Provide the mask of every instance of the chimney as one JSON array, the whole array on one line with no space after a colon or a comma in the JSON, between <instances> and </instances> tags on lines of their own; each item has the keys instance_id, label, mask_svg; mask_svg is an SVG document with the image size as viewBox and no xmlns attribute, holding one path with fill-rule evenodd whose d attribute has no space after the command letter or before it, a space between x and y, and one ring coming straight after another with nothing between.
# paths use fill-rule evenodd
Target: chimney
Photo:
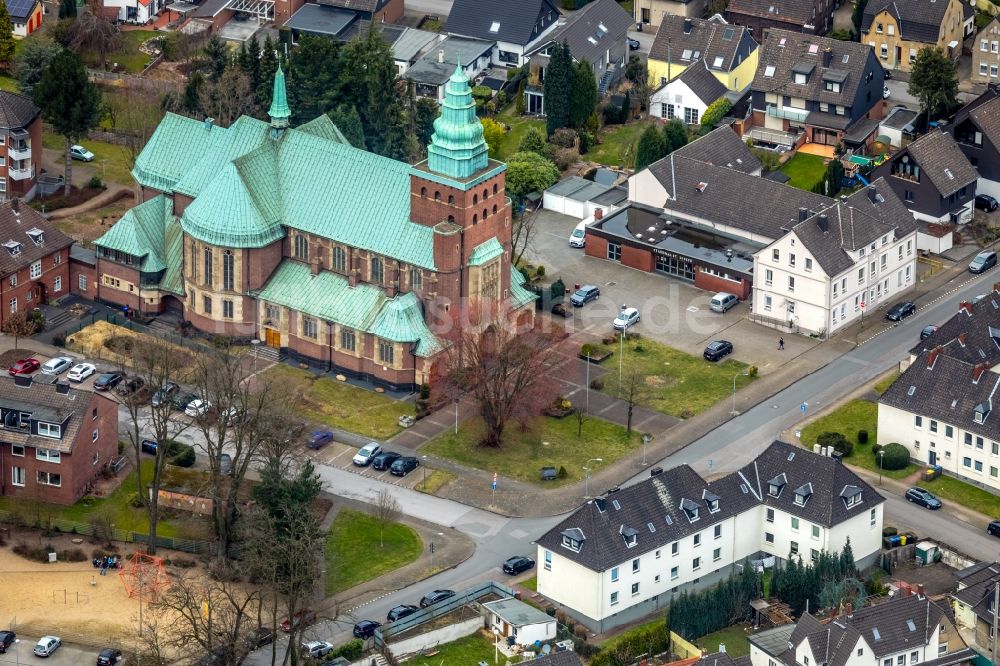
<instances>
[{"instance_id":1,"label":"chimney","mask_svg":"<svg viewBox=\"0 0 1000 666\"><path fill-rule=\"evenodd\" d=\"M357 271L352 271L348 277L349 287L353 287L357 286L358 280Z\"/></svg>"},{"instance_id":2,"label":"chimney","mask_svg":"<svg viewBox=\"0 0 1000 666\"><path fill-rule=\"evenodd\" d=\"M870 186L867 188L868 198L872 204L878 204L877 197L877 192L875 186Z\"/></svg>"},{"instance_id":3,"label":"chimney","mask_svg":"<svg viewBox=\"0 0 1000 666\"><path fill-rule=\"evenodd\" d=\"M959 334L958 339L960 346L964 348L966 346L967 334L966 332L963 332Z\"/></svg>"},{"instance_id":4,"label":"chimney","mask_svg":"<svg viewBox=\"0 0 1000 666\"><path fill-rule=\"evenodd\" d=\"M798 210L798 221L801 222L806 220L809 216L809 209L801 206Z\"/></svg>"},{"instance_id":5,"label":"chimney","mask_svg":"<svg viewBox=\"0 0 1000 666\"><path fill-rule=\"evenodd\" d=\"M438 52L438 63L444 64L445 60L445 50L443 49L439 49Z\"/></svg>"},{"instance_id":6,"label":"chimney","mask_svg":"<svg viewBox=\"0 0 1000 666\"><path fill-rule=\"evenodd\" d=\"M212 129L214 122L214 118L208 117L206 117L203 122L204 123L204 127L208 132Z\"/></svg>"},{"instance_id":7,"label":"chimney","mask_svg":"<svg viewBox=\"0 0 1000 666\"><path fill-rule=\"evenodd\" d=\"M820 228L823 232L829 232L829 220L827 215L824 213L819 215L817 219L817 223Z\"/></svg>"},{"instance_id":8,"label":"chimney","mask_svg":"<svg viewBox=\"0 0 1000 666\"><path fill-rule=\"evenodd\" d=\"M924 596L924 585L922 584L917 584L916 587L916 592L920 597Z\"/></svg>"},{"instance_id":9,"label":"chimney","mask_svg":"<svg viewBox=\"0 0 1000 666\"><path fill-rule=\"evenodd\" d=\"M927 364L927 369L932 370L935 364L936 360L942 351L942 347L939 345L930 351L928 355Z\"/></svg>"},{"instance_id":10,"label":"chimney","mask_svg":"<svg viewBox=\"0 0 1000 666\"><path fill-rule=\"evenodd\" d=\"M992 287L994 293L996 293L1000 294L1000 282L996 283L994 283L993 288Z\"/></svg>"},{"instance_id":11,"label":"chimney","mask_svg":"<svg viewBox=\"0 0 1000 666\"><path fill-rule=\"evenodd\" d=\"M832 48L827 48L823 51L822 62L822 66L826 68L830 67L832 62Z\"/></svg>"},{"instance_id":12,"label":"chimney","mask_svg":"<svg viewBox=\"0 0 1000 666\"><path fill-rule=\"evenodd\" d=\"M321 261L319 257L314 257L311 261L311 275L314 276L318 275L321 269Z\"/></svg>"},{"instance_id":13,"label":"chimney","mask_svg":"<svg viewBox=\"0 0 1000 666\"><path fill-rule=\"evenodd\" d=\"M964 311L968 316L972 316L973 312L973 303L966 301L960 302L960 312Z\"/></svg>"},{"instance_id":14,"label":"chimney","mask_svg":"<svg viewBox=\"0 0 1000 666\"><path fill-rule=\"evenodd\" d=\"M600 220L603 218L603 209L601 208L596 208L594 211L593 216L595 221Z\"/></svg>"},{"instance_id":15,"label":"chimney","mask_svg":"<svg viewBox=\"0 0 1000 666\"><path fill-rule=\"evenodd\" d=\"M692 29L692 23L693 23L691 18L684 18L683 29L684 34L690 34Z\"/></svg>"},{"instance_id":16,"label":"chimney","mask_svg":"<svg viewBox=\"0 0 1000 666\"><path fill-rule=\"evenodd\" d=\"M972 373L972 382L977 385L979 380L984 372L988 369L988 365L985 363L979 363L974 366Z\"/></svg>"}]
</instances>

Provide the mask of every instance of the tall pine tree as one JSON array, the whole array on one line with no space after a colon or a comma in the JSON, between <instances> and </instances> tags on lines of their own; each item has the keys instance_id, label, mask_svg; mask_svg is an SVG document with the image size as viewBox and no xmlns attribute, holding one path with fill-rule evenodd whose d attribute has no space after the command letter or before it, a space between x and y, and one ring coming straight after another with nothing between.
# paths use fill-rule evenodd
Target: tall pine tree
<instances>
[{"instance_id":1,"label":"tall pine tree","mask_svg":"<svg viewBox=\"0 0 1000 666\"><path fill-rule=\"evenodd\" d=\"M636 151L635 171L638 171L655 162L667 154L663 134L653 125L648 125L640 137Z\"/></svg>"},{"instance_id":2,"label":"tall pine tree","mask_svg":"<svg viewBox=\"0 0 1000 666\"><path fill-rule=\"evenodd\" d=\"M355 106L341 105L328 114L333 123L335 124L344 136L354 147L364 149L365 145L364 133L358 113Z\"/></svg>"},{"instance_id":3,"label":"tall pine tree","mask_svg":"<svg viewBox=\"0 0 1000 666\"><path fill-rule=\"evenodd\" d=\"M13 35L13 25L5 2L0 2L0 64L5 68L9 67L14 56L16 44Z\"/></svg>"},{"instance_id":4,"label":"tall pine tree","mask_svg":"<svg viewBox=\"0 0 1000 666\"><path fill-rule=\"evenodd\" d=\"M296 125L309 121L335 108L339 96L340 48L336 41L324 37L314 36L303 36L292 55L289 70L289 102Z\"/></svg>"},{"instance_id":5,"label":"tall pine tree","mask_svg":"<svg viewBox=\"0 0 1000 666\"><path fill-rule=\"evenodd\" d=\"M594 111L597 101L597 86L593 71L589 63L582 61L574 65L574 78L570 125L574 128L580 130L584 127L588 119Z\"/></svg>"},{"instance_id":6,"label":"tall pine tree","mask_svg":"<svg viewBox=\"0 0 1000 666\"><path fill-rule=\"evenodd\" d=\"M552 46L552 52L549 58L549 66L545 69L544 96L547 135L550 137L556 129L569 126L571 118L571 111L573 99L573 87L575 80L574 70L568 44L564 42Z\"/></svg>"},{"instance_id":7,"label":"tall pine tree","mask_svg":"<svg viewBox=\"0 0 1000 666\"><path fill-rule=\"evenodd\" d=\"M406 137L406 120L403 108L404 103L397 81L397 71L390 48L373 25L366 35L351 42L343 49L341 79L341 98L354 100L364 130L366 143L369 150L384 156L402 160L408 156Z\"/></svg>"},{"instance_id":8,"label":"tall pine tree","mask_svg":"<svg viewBox=\"0 0 1000 666\"><path fill-rule=\"evenodd\" d=\"M258 66L259 78L255 91L255 95L258 106L265 111L270 107L273 90L274 79L279 61L276 41L275 43L268 34L262 46L260 58ZM292 108L294 115L296 109Z\"/></svg>"}]
</instances>

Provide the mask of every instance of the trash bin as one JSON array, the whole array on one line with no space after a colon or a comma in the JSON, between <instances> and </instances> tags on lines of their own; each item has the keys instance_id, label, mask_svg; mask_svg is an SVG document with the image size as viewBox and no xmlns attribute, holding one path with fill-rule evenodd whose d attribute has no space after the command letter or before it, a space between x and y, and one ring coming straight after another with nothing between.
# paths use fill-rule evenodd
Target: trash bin
<instances>
[{"instance_id":1,"label":"trash bin","mask_svg":"<svg viewBox=\"0 0 1000 666\"><path fill-rule=\"evenodd\" d=\"M891 536L887 538L890 548L897 547L899 546L901 541L901 537L897 536Z\"/></svg>"},{"instance_id":2,"label":"trash bin","mask_svg":"<svg viewBox=\"0 0 1000 666\"><path fill-rule=\"evenodd\" d=\"M899 545L904 546L906 545L907 541L907 537L905 534L899 536Z\"/></svg>"}]
</instances>

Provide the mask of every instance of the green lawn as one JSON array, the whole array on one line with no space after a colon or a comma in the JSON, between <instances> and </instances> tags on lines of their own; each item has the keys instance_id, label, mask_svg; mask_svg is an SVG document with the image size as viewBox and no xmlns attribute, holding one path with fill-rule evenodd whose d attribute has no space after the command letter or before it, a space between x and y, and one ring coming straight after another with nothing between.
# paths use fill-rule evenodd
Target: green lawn
<instances>
[{"instance_id":1,"label":"green lawn","mask_svg":"<svg viewBox=\"0 0 1000 666\"><path fill-rule=\"evenodd\" d=\"M537 575L523 581L519 584L526 589L528 589L534 592L537 592Z\"/></svg>"},{"instance_id":2,"label":"green lawn","mask_svg":"<svg viewBox=\"0 0 1000 666\"><path fill-rule=\"evenodd\" d=\"M873 453L872 447L877 440L877 404L866 400L856 399L844 404L834 411L818 419L802 429L800 440L803 446L811 449L818 436L825 432L839 432L855 445L851 456L845 458L845 462L878 473L879 469L878 461ZM919 468L912 463L902 470L882 470L883 475L889 478L899 479L909 476ZM868 444L859 444L857 438L858 431L863 429L868 431Z\"/></svg>"},{"instance_id":3,"label":"green lawn","mask_svg":"<svg viewBox=\"0 0 1000 666\"><path fill-rule=\"evenodd\" d=\"M642 121L640 122L633 122L623 125L612 125L599 133L600 144L593 147L585 156L588 160L610 166L630 166L634 164L636 149L640 135L654 121Z\"/></svg>"},{"instance_id":4,"label":"green lawn","mask_svg":"<svg viewBox=\"0 0 1000 666\"><path fill-rule=\"evenodd\" d=\"M1000 515L1000 496L954 478L943 475L931 481L921 481L920 486L925 487L944 501L952 501L977 511L992 518Z\"/></svg>"},{"instance_id":5,"label":"green lawn","mask_svg":"<svg viewBox=\"0 0 1000 666\"><path fill-rule=\"evenodd\" d=\"M307 419L376 439L384 440L400 431L398 420L401 415L413 415L413 408L411 404L395 400L387 396L340 381L328 376L321 377L311 372L285 364L278 364L263 373L269 378L282 384L284 389L296 397L295 410L299 415Z\"/></svg>"},{"instance_id":6,"label":"green lawn","mask_svg":"<svg viewBox=\"0 0 1000 666\"><path fill-rule=\"evenodd\" d=\"M469 636L424 651L433 654L428 656L417 655L407 661L415 666L466 665L472 665L482 662L494 664L495 645L493 641L486 639L478 632ZM521 657L514 657L509 659L500 654L500 663L520 663Z\"/></svg>"},{"instance_id":7,"label":"green lawn","mask_svg":"<svg viewBox=\"0 0 1000 666\"><path fill-rule=\"evenodd\" d=\"M720 644L724 644L728 654L734 658L748 655L750 651L748 639L748 626L741 624L736 624L706 635L692 642L710 653L718 652Z\"/></svg>"},{"instance_id":8,"label":"green lawn","mask_svg":"<svg viewBox=\"0 0 1000 666\"><path fill-rule=\"evenodd\" d=\"M885 378L874 385L874 391L880 396L885 393L900 375L899 371L895 371Z\"/></svg>"},{"instance_id":9,"label":"green lawn","mask_svg":"<svg viewBox=\"0 0 1000 666\"><path fill-rule=\"evenodd\" d=\"M81 144L93 153L96 159L86 165L93 169L95 174L105 182L116 183L129 186L134 182L131 175L125 148L118 145L92 140L85 140ZM65 151L65 140L61 135L54 133L44 133L43 138L43 148L61 151ZM76 161L73 166L84 164ZM62 167L62 161L58 165ZM60 167L59 173L63 173Z\"/></svg>"},{"instance_id":10,"label":"green lawn","mask_svg":"<svg viewBox=\"0 0 1000 666\"><path fill-rule=\"evenodd\" d=\"M738 389L752 382L754 378L743 374L747 365L732 359L713 363L646 338L624 341L623 371L624 381L627 387L630 368L645 378L638 402L652 409L680 418L688 418L703 411L720 400L731 396L734 374ZM618 389L618 356L622 347L618 343L600 348L613 351L613 355L601 364L610 372L604 375L602 392L615 397L621 395Z\"/></svg>"},{"instance_id":11,"label":"green lawn","mask_svg":"<svg viewBox=\"0 0 1000 666\"><path fill-rule=\"evenodd\" d=\"M457 436L452 429L439 436L420 449L421 453L430 454L453 460L461 464L499 474L505 477L552 487L584 479L582 467L589 458L602 458L605 466L633 451L641 442L639 434L633 430L631 443L626 442L624 427L596 418L587 418L583 424L582 437L577 436L578 420L573 415L560 419L540 416L532 422L527 430L522 430L517 423L511 422L504 432L504 446L498 450L477 446L484 428L478 419L469 420L460 426ZM542 466L565 467L567 478L543 483L538 477Z\"/></svg>"},{"instance_id":12,"label":"green lawn","mask_svg":"<svg viewBox=\"0 0 1000 666\"><path fill-rule=\"evenodd\" d=\"M150 38L158 36L157 32L150 30L131 30L121 32L122 46L120 50L108 54L106 58L107 65L111 67L113 63L117 63L125 68L129 74L140 74L152 58L138 49L142 43ZM83 59L86 65L93 68L100 68L100 61L97 53L85 53Z\"/></svg>"},{"instance_id":13,"label":"green lawn","mask_svg":"<svg viewBox=\"0 0 1000 666\"><path fill-rule=\"evenodd\" d=\"M324 550L326 567L325 588L328 597L411 563L419 557L423 549L423 544L418 534L410 527L400 523L393 523L386 527L384 535L384 547L380 542L378 523L370 514L344 509L336 516L326 539Z\"/></svg>"},{"instance_id":14,"label":"green lawn","mask_svg":"<svg viewBox=\"0 0 1000 666\"><path fill-rule=\"evenodd\" d=\"M504 160L517 151L520 142L524 135L530 127L536 127L544 133L546 129L546 123L544 119L525 116L516 116L515 105L511 104L502 112L498 115L497 120L509 126L510 130L503 137L498 150L498 159Z\"/></svg>"},{"instance_id":15,"label":"green lawn","mask_svg":"<svg viewBox=\"0 0 1000 666\"><path fill-rule=\"evenodd\" d=\"M826 171L826 166L822 157L798 152L779 169L790 177L789 185L804 190L811 191L813 187L823 179Z\"/></svg>"},{"instance_id":16,"label":"green lawn","mask_svg":"<svg viewBox=\"0 0 1000 666\"><path fill-rule=\"evenodd\" d=\"M0 90L11 92L20 92L19 89L17 80L7 75L0 75Z\"/></svg>"}]
</instances>

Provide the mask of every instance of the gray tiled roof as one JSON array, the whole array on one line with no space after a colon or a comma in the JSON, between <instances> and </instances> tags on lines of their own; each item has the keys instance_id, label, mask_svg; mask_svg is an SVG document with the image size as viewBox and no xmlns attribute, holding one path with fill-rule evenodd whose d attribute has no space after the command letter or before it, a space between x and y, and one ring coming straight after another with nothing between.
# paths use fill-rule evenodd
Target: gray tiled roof
<instances>
[{"instance_id":1,"label":"gray tiled roof","mask_svg":"<svg viewBox=\"0 0 1000 666\"><path fill-rule=\"evenodd\" d=\"M1000 438L1000 375L988 369L949 356L939 351L932 350L922 352L880 398L879 403L931 419L954 425L962 429L996 441ZM984 406L986 413L982 423L976 423L975 416L977 406ZM995 408L999 413L993 414Z\"/></svg>"},{"instance_id":2,"label":"gray tiled roof","mask_svg":"<svg viewBox=\"0 0 1000 666\"><path fill-rule=\"evenodd\" d=\"M751 87L754 91L771 92L825 103L851 106L861 83L868 74L866 70L872 50L867 44L837 40L772 28L760 48L759 64ZM793 71L796 67L811 67L813 71L805 84L794 84ZM825 90L824 75L831 75L843 80L840 93ZM822 66L824 54L829 49L829 67ZM766 76L769 65L774 67L773 76Z\"/></svg>"},{"instance_id":3,"label":"gray tiled roof","mask_svg":"<svg viewBox=\"0 0 1000 666\"><path fill-rule=\"evenodd\" d=\"M446 31L450 34L507 42L524 46L536 39L536 23L544 16L547 23L551 13L553 23L560 13L552 0L506 0L502 2L483 2L483 0L456 0L453 4L447 20ZM490 31L494 22L499 23L497 31Z\"/></svg>"},{"instance_id":4,"label":"gray tiled roof","mask_svg":"<svg viewBox=\"0 0 1000 666\"><path fill-rule=\"evenodd\" d=\"M388 0L321 0L321 4L355 11L356 12L368 12L370 13L378 11L390 1Z\"/></svg>"},{"instance_id":5,"label":"gray tiled roof","mask_svg":"<svg viewBox=\"0 0 1000 666\"><path fill-rule=\"evenodd\" d=\"M675 154L658 161L648 167L650 172L673 197L670 201L655 204L663 207L668 211L737 228L773 240L778 238L797 221L799 208L816 209L833 204L832 200L826 197L720 166L705 163ZM767 206L746 206L747 201L767 202ZM702 183L708 186L699 191L698 186Z\"/></svg>"},{"instance_id":6,"label":"gray tiled roof","mask_svg":"<svg viewBox=\"0 0 1000 666\"><path fill-rule=\"evenodd\" d=\"M403 73L403 77L419 83L438 85L444 85L455 71L460 58L463 67L473 60L482 56L492 49L493 43L489 41L463 37L449 36L436 44ZM439 62L439 53L444 50L444 62Z\"/></svg>"},{"instance_id":7,"label":"gray tiled roof","mask_svg":"<svg viewBox=\"0 0 1000 666\"><path fill-rule=\"evenodd\" d=\"M536 659L531 662L532 666L581 666L582 662L578 656L572 651L567 650L563 651L553 652L548 655Z\"/></svg>"},{"instance_id":8,"label":"gray tiled roof","mask_svg":"<svg viewBox=\"0 0 1000 666\"><path fill-rule=\"evenodd\" d=\"M642 553L649 552L696 532L711 529L713 525L763 503L820 525L830 527L868 510L885 500L846 467L832 458L818 455L804 449L776 441L743 469L711 482L706 481L687 465L672 468L637 484L588 502L539 538L536 543L595 571L604 571ZM761 479L768 479L786 473L789 485L777 498L768 495L766 483L761 487ZM854 485L861 489L862 501L848 510L839 494L846 485ZM570 530L579 530L578 536L582 535L582 546L577 553L562 546L562 534ZM812 483L814 491L803 507L794 503L792 489L806 483ZM711 514L704 498L705 490L720 497L718 510ZM636 545L630 548L621 534L626 527L638 531ZM698 517L693 522L681 506L698 506Z\"/></svg>"},{"instance_id":9,"label":"gray tiled roof","mask_svg":"<svg viewBox=\"0 0 1000 666\"><path fill-rule=\"evenodd\" d=\"M12 201L0 203L0 245L13 241L20 244L20 253L15 256L5 247L0 247L0 277L5 277L58 250L72 246L73 240L61 231L38 212L29 206L18 203L19 217L14 213ZM37 245L27 231L36 229L43 231L42 242Z\"/></svg>"},{"instance_id":10,"label":"gray tiled roof","mask_svg":"<svg viewBox=\"0 0 1000 666\"><path fill-rule=\"evenodd\" d=\"M693 666L737 666L736 662L728 652L713 652L702 656ZM714 648L719 646L710 646Z\"/></svg>"},{"instance_id":11,"label":"gray tiled roof","mask_svg":"<svg viewBox=\"0 0 1000 666\"><path fill-rule=\"evenodd\" d=\"M707 164L725 167L748 174L753 174L761 170L762 166L759 160L738 135L728 126L722 126L678 149L674 152L675 156L694 159Z\"/></svg>"},{"instance_id":12,"label":"gray tiled roof","mask_svg":"<svg viewBox=\"0 0 1000 666\"><path fill-rule=\"evenodd\" d=\"M735 62L741 42L746 31L746 27L729 24L717 15L709 19L692 18L689 32L685 33L685 17L665 13L650 49L649 59L685 64L701 58L714 69L728 72L740 63ZM714 67L715 59L722 57L721 67ZM695 56L695 51L701 55ZM686 52L688 57L684 58Z\"/></svg>"},{"instance_id":13,"label":"gray tiled roof","mask_svg":"<svg viewBox=\"0 0 1000 666\"><path fill-rule=\"evenodd\" d=\"M579 62L599 62L609 48L622 44L632 23L632 16L624 11L616 0L594 0L579 10L569 15L563 24L554 29L542 43L532 49L537 50L549 44L566 42L569 46L572 57Z\"/></svg>"},{"instance_id":14,"label":"gray tiled roof","mask_svg":"<svg viewBox=\"0 0 1000 666\"><path fill-rule=\"evenodd\" d=\"M39 114L40 110L29 97L6 91L0 91L0 129L26 129Z\"/></svg>"},{"instance_id":15,"label":"gray tiled roof","mask_svg":"<svg viewBox=\"0 0 1000 666\"><path fill-rule=\"evenodd\" d=\"M995 146L1000 147L1000 95L980 105L970 112L970 116L983 133L990 141Z\"/></svg>"},{"instance_id":16,"label":"gray tiled roof","mask_svg":"<svg viewBox=\"0 0 1000 666\"><path fill-rule=\"evenodd\" d=\"M1000 312L1000 292L995 284L993 290L987 293L987 297L977 303L961 303L957 312L940 326L936 331L910 349L910 354L915 356L925 351L939 347L942 354L972 365L984 362L994 366L1000 363Z\"/></svg>"},{"instance_id":17,"label":"gray tiled roof","mask_svg":"<svg viewBox=\"0 0 1000 666\"><path fill-rule=\"evenodd\" d=\"M925 0L871 0L865 7L862 23L862 32L868 32L876 15L885 10L897 20L901 39L937 44L942 21L949 6L949 2L936 2Z\"/></svg>"},{"instance_id":18,"label":"gray tiled roof","mask_svg":"<svg viewBox=\"0 0 1000 666\"><path fill-rule=\"evenodd\" d=\"M802 26L813 23L814 2L805 0L730 0L728 6L728 12L736 13L782 21Z\"/></svg>"},{"instance_id":19,"label":"gray tiled roof","mask_svg":"<svg viewBox=\"0 0 1000 666\"><path fill-rule=\"evenodd\" d=\"M0 380L0 408L15 408L31 413L50 422L66 422L62 437L58 439L34 435L15 428L1 428L5 442L28 446L45 448L59 451L63 453L71 453L75 438L86 417L92 399L97 397L91 392L69 387L66 394L62 394L57 391L57 384L33 382L28 386L17 386L13 377L3 376Z\"/></svg>"},{"instance_id":20,"label":"gray tiled roof","mask_svg":"<svg viewBox=\"0 0 1000 666\"><path fill-rule=\"evenodd\" d=\"M942 197L946 197L975 182L978 177L978 173L958 146L950 134L939 130L932 131L913 142L905 149L912 157Z\"/></svg>"},{"instance_id":21,"label":"gray tiled roof","mask_svg":"<svg viewBox=\"0 0 1000 666\"><path fill-rule=\"evenodd\" d=\"M706 61L702 60L694 63L685 69L675 80L681 80L707 107L727 92L727 87L709 71Z\"/></svg>"},{"instance_id":22,"label":"gray tiled roof","mask_svg":"<svg viewBox=\"0 0 1000 666\"><path fill-rule=\"evenodd\" d=\"M990 610L990 602L995 593L995 586L1000 580L1000 563L989 563L983 562L977 564L978 570L973 574L960 581L963 587L953 594L955 599L972 608L974 613L985 622L992 624L994 616Z\"/></svg>"},{"instance_id":23,"label":"gray tiled roof","mask_svg":"<svg viewBox=\"0 0 1000 666\"><path fill-rule=\"evenodd\" d=\"M868 606L849 615L836 618L832 623L854 628L864 639L877 657L915 648L927 644L929 636L944 616L944 612L941 607L926 597L913 594L893 596L889 601Z\"/></svg>"}]
</instances>

